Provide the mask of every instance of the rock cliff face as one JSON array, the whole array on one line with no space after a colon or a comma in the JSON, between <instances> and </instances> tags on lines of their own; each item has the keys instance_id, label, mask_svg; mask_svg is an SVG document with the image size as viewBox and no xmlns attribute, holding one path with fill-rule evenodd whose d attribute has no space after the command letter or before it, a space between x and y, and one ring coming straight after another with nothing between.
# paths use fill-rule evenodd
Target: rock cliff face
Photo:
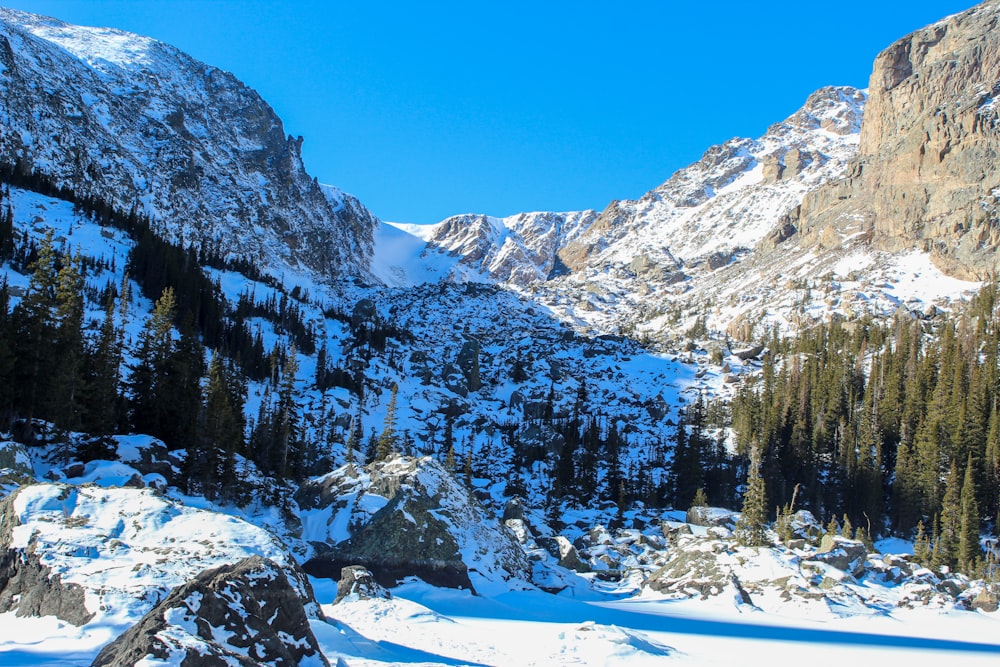
<instances>
[{"instance_id":1,"label":"rock cliff face","mask_svg":"<svg viewBox=\"0 0 1000 667\"><path fill-rule=\"evenodd\" d=\"M0 163L37 171L84 196L96 195L126 211L135 207L151 216L158 231L172 241L216 247L229 255L250 259L265 267L282 262L304 265L327 277L368 273L375 219L356 199L338 192L327 193L305 172L300 153L302 139L286 136L281 121L261 97L230 74L197 61L169 45L122 31L74 26L24 12L0 8Z\"/></svg>"},{"instance_id":2,"label":"rock cliff face","mask_svg":"<svg viewBox=\"0 0 1000 667\"><path fill-rule=\"evenodd\" d=\"M894 43L877 57L870 80L870 97L864 116L858 157L848 168L846 177L806 197L801 210L802 231L819 235L848 221L863 220L878 246L894 251L922 244L944 270L960 277L975 278L995 269L995 254L1000 242L1000 169L996 168L1000 147L1000 105L1000 3L993 0L924 28Z\"/></svg>"}]
</instances>

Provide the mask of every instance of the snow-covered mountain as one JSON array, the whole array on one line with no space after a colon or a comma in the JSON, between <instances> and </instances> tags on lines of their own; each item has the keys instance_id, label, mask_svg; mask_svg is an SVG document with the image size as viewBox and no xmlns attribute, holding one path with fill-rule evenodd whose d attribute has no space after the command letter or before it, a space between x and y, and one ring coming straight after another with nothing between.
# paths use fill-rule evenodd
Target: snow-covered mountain
<instances>
[{"instance_id":1,"label":"snow-covered mountain","mask_svg":"<svg viewBox=\"0 0 1000 667\"><path fill-rule=\"evenodd\" d=\"M874 248L862 219L802 234L803 199L852 177L866 97L862 90L826 87L762 137L727 141L638 200L615 202L604 211L455 217L430 227L381 224L355 198L307 178L297 148L267 105L235 79L147 38L0 10L0 166L17 162L88 197L150 214L159 233L181 243L218 245L232 256L254 260L251 269L198 267L221 324L256 344L268 370L231 382L248 425L229 468L203 478L236 480L242 491L227 497L197 483L206 452L144 435L90 435L23 418L0 436L0 664L168 664L214 658L221 664L660 664L665 658L724 664L781 650L817 662L810 641L837 646L826 665L861 659L871 645L895 648L916 664L933 649L988 664L997 655L998 591L982 579L919 567L916 558L878 554L862 541L828 534L804 511L766 547L744 547L734 540L735 512L704 507L690 516L668 507L681 440L697 441L734 499L740 479L726 404L760 372L766 324L797 329L836 315L892 314L903 306L924 318L936 299L958 300L978 284L941 275L923 247ZM81 335L94 348L105 322L126 342L116 396L124 403L155 293L125 263L140 243L126 226L111 227L64 199L5 185L0 213L12 259L1 267L11 309L40 292L28 258L50 237L61 257L83 257ZM392 587L391 597L334 596L330 582L348 565L363 565ZM286 460L294 437L301 444L300 479L267 468L280 455L264 428L281 414ZM191 419L207 422L210 378L195 376ZM133 295L104 319L117 285ZM895 538L876 546L909 554L915 545ZM329 279L349 275L378 278L381 285Z\"/></svg>"},{"instance_id":2,"label":"snow-covered mountain","mask_svg":"<svg viewBox=\"0 0 1000 667\"><path fill-rule=\"evenodd\" d=\"M75 26L20 11L0 9L0 163L39 173L82 196L96 197L126 211L136 208L150 217L159 233L178 243L215 248L232 258L248 259L265 268L300 264L326 277L368 274L375 217L353 197L340 193L330 198L304 169L300 152L302 139L287 136L280 120L262 98L229 73L199 62L173 47L151 39L112 29Z\"/></svg>"}]
</instances>

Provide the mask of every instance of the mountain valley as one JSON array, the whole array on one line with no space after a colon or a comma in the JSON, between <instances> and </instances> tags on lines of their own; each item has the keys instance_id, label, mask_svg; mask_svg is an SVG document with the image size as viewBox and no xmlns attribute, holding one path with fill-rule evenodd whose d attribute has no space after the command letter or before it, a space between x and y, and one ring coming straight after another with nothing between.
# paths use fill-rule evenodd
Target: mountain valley
<instances>
[{"instance_id":1,"label":"mountain valley","mask_svg":"<svg viewBox=\"0 0 1000 667\"><path fill-rule=\"evenodd\" d=\"M1000 2L991 0L901 39L876 59L869 89L827 86L758 139L732 138L638 199L611 202L603 211L533 212L502 218L468 213L428 226L380 221L359 199L312 179L274 110L235 77L150 38L0 8L0 373L0 665L117 665L658 664L667 660L712 665L786 649L826 665L889 654L921 664L937 655L985 665L999 653L1000 311L996 278L1000 60Z\"/></svg>"}]
</instances>

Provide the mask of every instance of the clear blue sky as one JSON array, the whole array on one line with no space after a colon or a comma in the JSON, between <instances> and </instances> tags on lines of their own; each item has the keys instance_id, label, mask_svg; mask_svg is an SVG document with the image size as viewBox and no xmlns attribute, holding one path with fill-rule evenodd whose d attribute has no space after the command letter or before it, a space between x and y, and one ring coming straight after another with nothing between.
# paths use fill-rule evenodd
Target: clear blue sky
<instances>
[{"instance_id":1,"label":"clear blue sky","mask_svg":"<svg viewBox=\"0 0 1000 667\"><path fill-rule=\"evenodd\" d=\"M428 223L465 211L503 216L522 211L602 208L613 198L635 198L666 180L673 171L699 158L706 148L735 136L758 136L771 124L794 112L814 89L833 83L866 87L873 56L905 33L974 4L944 0L804 2L578 1L434 2L196 0L0 0L2 4L86 25L110 26L148 35L173 44L205 62L230 71L261 93L283 119L287 133L305 136L303 151L308 172L356 195L384 220Z\"/></svg>"}]
</instances>

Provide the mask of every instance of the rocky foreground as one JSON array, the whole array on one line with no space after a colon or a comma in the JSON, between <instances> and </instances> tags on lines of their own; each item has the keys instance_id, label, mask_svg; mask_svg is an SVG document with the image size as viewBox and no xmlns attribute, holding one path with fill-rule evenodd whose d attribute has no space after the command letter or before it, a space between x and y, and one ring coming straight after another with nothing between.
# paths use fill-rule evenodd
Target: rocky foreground
<instances>
[{"instance_id":1,"label":"rocky foreground","mask_svg":"<svg viewBox=\"0 0 1000 667\"><path fill-rule=\"evenodd\" d=\"M786 614L806 609L825 609L841 614L880 616L900 607L997 612L997 588L982 581L920 567L909 555L881 554L861 542L827 532L805 511L796 512L771 548L742 548L733 535L736 513L716 508L692 508L686 516L671 512L630 512L620 517L597 511L564 517L567 523L556 530L540 514L512 499L501 520L481 505L471 491L433 460L399 457L362 467L351 464L309 482L285 504L278 536L230 513L236 508L187 506L191 499L158 489L163 476L124 463L95 461L69 470L80 475L57 483L23 483L40 465L39 453L7 441L2 449L7 494L0 504L0 612L19 617L54 618L95 644L112 627L117 634L93 646L94 665L130 665L145 657L175 663L196 655L207 664L327 664L313 631L326 621L299 560L317 583L325 578L342 580L337 599L353 602L391 597L385 588L420 580L489 597L519 590L543 590L553 595L602 599L729 600L733 608ZM629 526L611 529L601 522L611 519ZM145 467L163 466L147 459Z\"/></svg>"}]
</instances>

